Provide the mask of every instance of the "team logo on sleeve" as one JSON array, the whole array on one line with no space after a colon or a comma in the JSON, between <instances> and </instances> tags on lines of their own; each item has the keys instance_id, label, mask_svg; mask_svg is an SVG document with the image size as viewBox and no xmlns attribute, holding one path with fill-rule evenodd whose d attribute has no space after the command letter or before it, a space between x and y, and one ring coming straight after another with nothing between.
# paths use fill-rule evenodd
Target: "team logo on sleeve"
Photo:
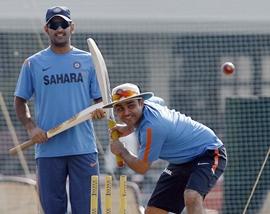
<instances>
[{"instance_id":1,"label":"team logo on sleeve","mask_svg":"<svg viewBox=\"0 0 270 214\"><path fill-rule=\"evenodd\" d=\"M80 62L77 61L73 63L73 67L76 69L79 69L81 66Z\"/></svg>"}]
</instances>

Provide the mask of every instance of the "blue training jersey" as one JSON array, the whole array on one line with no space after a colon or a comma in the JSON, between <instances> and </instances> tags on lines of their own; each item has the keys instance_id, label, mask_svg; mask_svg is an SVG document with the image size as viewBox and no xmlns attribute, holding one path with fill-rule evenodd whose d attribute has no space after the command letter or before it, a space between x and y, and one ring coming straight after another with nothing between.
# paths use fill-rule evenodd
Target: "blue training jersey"
<instances>
[{"instance_id":1,"label":"blue training jersey","mask_svg":"<svg viewBox=\"0 0 270 214\"><path fill-rule=\"evenodd\" d=\"M218 148L224 144L221 141L211 129L200 123L191 119L191 118L174 110L171 110L164 106L151 102L145 101L145 105L143 111L143 118L139 126L136 130L136 132L139 142L139 147L138 158L150 162L152 162L158 159L162 159L174 164L178 164L185 163L194 159L208 149L213 149Z\"/></svg>"},{"instance_id":2,"label":"blue training jersey","mask_svg":"<svg viewBox=\"0 0 270 214\"><path fill-rule=\"evenodd\" d=\"M56 54L49 48L41 51L28 58L23 65L18 80L15 92L15 96L28 100L34 98L35 117L37 125L42 129L46 131L60 124L74 115L92 104L91 100L100 98L101 97L93 63L89 53L73 47L70 51L64 54ZM93 126L92 122L88 120L51 138L45 143L36 145L36 150L35 157L52 157L83 154L97 152L93 130Z\"/></svg>"}]
</instances>

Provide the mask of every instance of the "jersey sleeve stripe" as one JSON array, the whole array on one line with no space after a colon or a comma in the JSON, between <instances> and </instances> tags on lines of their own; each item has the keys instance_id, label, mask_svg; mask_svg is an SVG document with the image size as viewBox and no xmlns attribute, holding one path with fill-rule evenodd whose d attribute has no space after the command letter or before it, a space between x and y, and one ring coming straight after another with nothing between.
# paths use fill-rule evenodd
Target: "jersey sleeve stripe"
<instances>
[{"instance_id":1,"label":"jersey sleeve stripe","mask_svg":"<svg viewBox=\"0 0 270 214\"><path fill-rule=\"evenodd\" d=\"M147 128L146 133L146 145L144 153L144 158L142 159L146 162L148 162L148 159L151 147L152 141L152 130L151 128Z\"/></svg>"},{"instance_id":2,"label":"jersey sleeve stripe","mask_svg":"<svg viewBox=\"0 0 270 214\"><path fill-rule=\"evenodd\" d=\"M215 149L214 156L214 162L212 166L212 172L215 173L217 166L218 168L219 158L219 150L217 149Z\"/></svg>"}]
</instances>

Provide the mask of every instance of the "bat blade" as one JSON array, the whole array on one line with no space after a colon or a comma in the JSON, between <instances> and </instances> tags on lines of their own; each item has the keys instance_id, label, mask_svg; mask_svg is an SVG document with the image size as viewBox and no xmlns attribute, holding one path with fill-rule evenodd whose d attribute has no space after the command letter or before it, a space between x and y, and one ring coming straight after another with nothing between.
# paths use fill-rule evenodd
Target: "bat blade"
<instances>
[{"instance_id":1,"label":"bat blade","mask_svg":"<svg viewBox=\"0 0 270 214\"><path fill-rule=\"evenodd\" d=\"M89 119L90 119L90 114L97 109L102 108L103 106L103 102L99 102L101 103L94 104L83 110L78 113L58 126L54 128L49 130L47 133L47 137L50 138L62 132L79 124Z\"/></svg>"},{"instance_id":2,"label":"bat blade","mask_svg":"<svg viewBox=\"0 0 270 214\"><path fill-rule=\"evenodd\" d=\"M50 138L62 132L79 124L89 119L90 119L90 114L97 109L102 108L104 104L102 102L90 106L87 108L81 111L72 117L65 121L59 125L51 129L46 132L48 138ZM35 143L30 140L28 140L8 150L11 155L14 155L18 153L18 151L27 149L28 148L35 144Z\"/></svg>"},{"instance_id":3,"label":"bat blade","mask_svg":"<svg viewBox=\"0 0 270 214\"><path fill-rule=\"evenodd\" d=\"M111 96L110 83L107 69L105 61L98 47L95 42L92 38L88 38L87 41L88 46L91 54L96 71L96 75L98 80L101 92L102 98L104 103L108 104L112 101ZM113 128L111 124L116 124L111 122L110 121L110 120L115 121L114 115L113 113L113 109L107 109L107 113L108 125L109 128ZM120 156L116 156L116 162L118 167L122 167L124 166L124 162L122 158ZM112 133L112 135L118 135L118 133Z\"/></svg>"},{"instance_id":4,"label":"bat blade","mask_svg":"<svg viewBox=\"0 0 270 214\"><path fill-rule=\"evenodd\" d=\"M99 84L101 91L102 98L104 103L106 103L106 104L111 102L111 98L110 85L107 68L105 62L105 61L98 47L95 42L92 38L88 38L87 41L90 52L92 56L93 62L96 70L96 74ZM108 117L109 117L108 120L111 117L113 117L113 115L109 114Z\"/></svg>"}]
</instances>

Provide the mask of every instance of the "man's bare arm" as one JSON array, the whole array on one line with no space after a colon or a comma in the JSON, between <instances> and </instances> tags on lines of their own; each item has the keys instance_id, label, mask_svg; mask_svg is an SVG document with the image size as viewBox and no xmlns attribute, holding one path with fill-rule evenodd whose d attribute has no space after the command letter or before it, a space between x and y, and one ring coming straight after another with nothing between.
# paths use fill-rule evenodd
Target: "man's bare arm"
<instances>
[{"instance_id":1,"label":"man's bare arm","mask_svg":"<svg viewBox=\"0 0 270 214\"><path fill-rule=\"evenodd\" d=\"M148 170L150 168L151 164L143 160L139 159L133 154L124 147L122 143L118 141L114 141L110 146L111 146L111 150L115 155L119 155L130 168L136 172L141 174L145 174Z\"/></svg>"},{"instance_id":2,"label":"man's bare arm","mask_svg":"<svg viewBox=\"0 0 270 214\"><path fill-rule=\"evenodd\" d=\"M28 132L32 129L36 127L36 126L33 120L32 120L30 111L26 100L22 98L15 96L14 101L14 105L17 117L26 129Z\"/></svg>"},{"instance_id":3,"label":"man's bare arm","mask_svg":"<svg viewBox=\"0 0 270 214\"><path fill-rule=\"evenodd\" d=\"M23 125L26 129L33 142L37 143L41 143L47 141L47 139L48 139L45 131L36 126L36 125L31 116L31 114L26 100L22 98L18 97L15 97L14 99L14 103L16 114L18 118Z\"/></svg>"}]
</instances>

